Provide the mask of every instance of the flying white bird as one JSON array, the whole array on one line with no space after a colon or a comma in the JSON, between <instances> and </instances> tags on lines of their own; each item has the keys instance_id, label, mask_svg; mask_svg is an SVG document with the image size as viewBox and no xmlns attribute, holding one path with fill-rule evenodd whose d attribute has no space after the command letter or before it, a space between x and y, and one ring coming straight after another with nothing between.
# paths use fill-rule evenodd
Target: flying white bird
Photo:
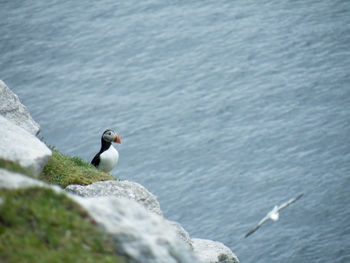
<instances>
[{"instance_id":1,"label":"flying white bird","mask_svg":"<svg viewBox=\"0 0 350 263\"><path fill-rule=\"evenodd\" d=\"M291 204L296 201L303 196L303 194L299 194L294 198L286 202L279 206L275 206L260 222L245 235L245 238L252 234L253 233L258 229L267 221L270 219L274 221L277 221L279 218L279 211L284 208L285 208Z\"/></svg>"}]
</instances>

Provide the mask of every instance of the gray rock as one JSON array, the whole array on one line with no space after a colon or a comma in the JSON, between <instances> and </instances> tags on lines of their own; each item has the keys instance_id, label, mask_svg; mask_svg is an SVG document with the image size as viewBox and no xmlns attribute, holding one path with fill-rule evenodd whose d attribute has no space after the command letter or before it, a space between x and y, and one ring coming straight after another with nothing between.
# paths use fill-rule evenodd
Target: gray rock
<instances>
[{"instance_id":1,"label":"gray rock","mask_svg":"<svg viewBox=\"0 0 350 263\"><path fill-rule=\"evenodd\" d=\"M192 250L189 249L181 239L179 239L174 230L163 217L149 211L135 201L119 197L105 197L85 198L67 192L56 186L49 185L39 180L32 178L0 168L0 189L13 189L33 187L43 187L50 188L60 193L64 192L71 198L81 204L101 227L107 232L113 235L115 243L116 252L127 257L129 263L175 263L179 262L184 263L199 263Z\"/></svg>"},{"instance_id":2,"label":"gray rock","mask_svg":"<svg viewBox=\"0 0 350 263\"><path fill-rule=\"evenodd\" d=\"M31 134L36 135L40 132L40 128L39 124L34 121L30 115L29 111L27 109L20 101L17 95L12 92L3 81L0 80L0 115L2 115L9 120L26 130Z\"/></svg>"},{"instance_id":3,"label":"gray rock","mask_svg":"<svg viewBox=\"0 0 350 263\"><path fill-rule=\"evenodd\" d=\"M235 254L227 247L223 244L222 243L210 240L193 238L192 243L194 248L194 252L200 260L203 263L239 263L239 261Z\"/></svg>"},{"instance_id":4,"label":"gray rock","mask_svg":"<svg viewBox=\"0 0 350 263\"><path fill-rule=\"evenodd\" d=\"M191 239L189 234L179 223L174 221L166 220L170 226L172 228L173 228L178 237L186 243L184 244L187 244L189 248L193 250L192 240Z\"/></svg>"},{"instance_id":5,"label":"gray rock","mask_svg":"<svg viewBox=\"0 0 350 263\"><path fill-rule=\"evenodd\" d=\"M121 197L103 197L85 198L66 192L68 196L82 205L102 228L114 237L116 252L127 257L129 263L170 263L174 262L189 263L240 263L232 251L221 243L209 240L197 239L190 240L188 233L178 223L169 221L154 213L150 213L141 205L132 200ZM0 168L0 189L13 189L33 187L37 186L42 187L50 188L60 193L65 192L60 187L49 185L39 180L32 178Z\"/></svg>"},{"instance_id":6,"label":"gray rock","mask_svg":"<svg viewBox=\"0 0 350 263\"><path fill-rule=\"evenodd\" d=\"M108 233L112 234L117 248L117 252L127 257L129 263L199 263L192 250L188 249L169 225L162 217L154 213L149 213L143 206L132 200L124 198L110 197L100 197L88 198L74 197L89 213L99 225L103 227Z\"/></svg>"},{"instance_id":7,"label":"gray rock","mask_svg":"<svg viewBox=\"0 0 350 263\"><path fill-rule=\"evenodd\" d=\"M38 186L43 186L46 185L42 182L33 178L31 178L21 174L13 172L0 168L0 189L14 189L31 187Z\"/></svg>"},{"instance_id":8,"label":"gray rock","mask_svg":"<svg viewBox=\"0 0 350 263\"><path fill-rule=\"evenodd\" d=\"M51 155L51 150L42 142L38 138L31 134L27 131L0 115L0 158L18 163L23 167L29 169L34 175L38 175L42 170Z\"/></svg>"},{"instance_id":9,"label":"gray rock","mask_svg":"<svg viewBox=\"0 0 350 263\"><path fill-rule=\"evenodd\" d=\"M96 182L92 184L84 186L80 185L69 185L65 189L80 196L87 197L109 196L122 197L136 201L142 205L148 210L159 215L163 215L162 214L159 203L156 196L149 192L146 188L139 184L134 182L126 181L117 181L111 180L105 181Z\"/></svg>"},{"instance_id":10,"label":"gray rock","mask_svg":"<svg viewBox=\"0 0 350 263\"><path fill-rule=\"evenodd\" d=\"M114 196L120 198L125 198L136 201L138 203L144 206L147 210L162 216L162 212L157 198L144 187L138 183L127 181L116 181L113 180L109 181L104 181L96 182L92 184L83 186L81 185L70 185L65 188L65 190L83 197ZM164 220L169 224L169 228L172 228L180 239L191 249L193 249L190 237L189 235L179 223L167 220Z\"/></svg>"},{"instance_id":11,"label":"gray rock","mask_svg":"<svg viewBox=\"0 0 350 263\"><path fill-rule=\"evenodd\" d=\"M50 188L56 191L57 192L63 192L63 190L57 186L47 184L42 181L32 178L29 177L19 173L17 173L0 168L0 189L17 189L21 188L38 187L36 186Z\"/></svg>"}]
</instances>

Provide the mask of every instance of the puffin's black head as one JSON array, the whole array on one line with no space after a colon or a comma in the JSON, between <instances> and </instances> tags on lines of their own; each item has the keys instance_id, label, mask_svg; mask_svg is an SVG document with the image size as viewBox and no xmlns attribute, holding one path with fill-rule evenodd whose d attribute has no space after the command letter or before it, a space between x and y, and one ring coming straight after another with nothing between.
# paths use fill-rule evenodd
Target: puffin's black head
<instances>
[{"instance_id":1,"label":"puffin's black head","mask_svg":"<svg viewBox=\"0 0 350 263\"><path fill-rule=\"evenodd\" d=\"M106 132L105 130L102 136L102 140L106 141L107 142L112 142L121 143L121 140L118 134L112 130L111 129L107 129Z\"/></svg>"}]
</instances>

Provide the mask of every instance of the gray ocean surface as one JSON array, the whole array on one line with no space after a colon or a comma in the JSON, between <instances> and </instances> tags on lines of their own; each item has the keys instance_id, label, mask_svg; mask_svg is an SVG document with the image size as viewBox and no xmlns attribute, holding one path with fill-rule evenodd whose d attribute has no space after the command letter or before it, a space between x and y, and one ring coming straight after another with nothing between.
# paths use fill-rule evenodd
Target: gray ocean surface
<instances>
[{"instance_id":1,"label":"gray ocean surface","mask_svg":"<svg viewBox=\"0 0 350 263\"><path fill-rule=\"evenodd\" d=\"M321 1L229 0L209 1L118 1L114 0L88 1L41 0L11 1L1 0L0 5L0 77L20 98L40 124L45 141L66 154L79 156L89 162L99 149L101 133L108 128L116 129L121 138L119 165L111 173L116 177L141 183L157 196L166 217L181 223L191 236L219 241L231 248L242 262L286 263L291 262L350 262L350 0ZM281 212L280 221L267 223L246 240L243 235L275 206L299 194L305 193L300 200Z\"/></svg>"}]
</instances>

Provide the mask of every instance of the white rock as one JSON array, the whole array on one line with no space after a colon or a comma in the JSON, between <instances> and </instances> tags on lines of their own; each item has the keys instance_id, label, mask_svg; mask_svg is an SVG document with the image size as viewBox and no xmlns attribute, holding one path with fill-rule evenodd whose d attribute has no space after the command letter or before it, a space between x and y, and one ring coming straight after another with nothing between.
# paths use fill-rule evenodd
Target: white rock
<instances>
[{"instance_id":1,"label":"white rock","mask_svg":"<svg viewBox=\"0 0 350 263\"><path fill-rule=\"evenodd\" d=\"M193 250L193 247L191 239L189 233L177 222L164 219L169 223L169 224L171 228L173 228L178 237L186 243L184 244L187 244L189 248Z\"/></svg>"},{"instance_id":2,"label":"white rock","mask_svg":"<svg viewBox=\"0 0 350 263\"><path fill-rule=\"evenodd\" d=\"M179 239L174 230L164 218L154 213L151 213L142 206L134 201L129 199L113 197L104 197L86 198L67 193L57 186L49 185L39 180L32 178L0 168L0 189L13 189L33 187L41 187L50 188L60 193L64 192L71 198L81 204L104 230L113 236L117 253L126 256L129 263L175 263L179 262L184 263L199 263L192 250L189 249L181 239Z\"/></svg>"},{"instance_id":3,"label":"white rock","mask_svg":"<svg viewBox=\"0 0 350 263\"><path fill-rule=\"evenodd\" d=\"M56 191L57 192L63 192L63 190L57 186L47 184L42 181L26 176L22 174L10 171L0 168L0 189L17 189L22 188L37 187L45 187L50 188Z\"/></svg>"},{"instance_id":4,"label":"white rock","mask_svg":"<svg viewBox=\"0 0 350 263\"><path fill-rule=\"evenodd\" d=\"M92 184L88 185L70 185L65 188L65 190L83 197L114 196L118 198L126 198L135 201L145 207L149 211L157 214L161 216L163 215L158 201L156 196L155 196L144 187L138 183L127 181L119 181L111 180L109 181L104 181L96 182ZM189 235L179 223L171 221L164 219L169 224L169 228L172 228L180 239L191 249L193 250L191 240Z\"/></svg>"},{"instance_id":5,"label":"white rock","mask_svg":"<svg viewBox=\"0 0 350 263\"><path fill-rule=\"evenodd\" d=\"M27 109L20 101L17 95L12 92L3 81L0 80L0 115L2 115L9 120L28 131L30 134L36 135L40 132L40 128L39 124L34 121L30 115L29 111Z\"/></svg>"},{"instance_id":6,"label":"white rock","mask_svg":"<svg viewBox=\"0 0 350 263\"><path fill-rule=\"evenodd\" d=\"M126 181L122 181L111 180L105 181L96 182L92 184L84 186L80 185L70 185L66 187L66 190L81 196L86 197L111 196L119 197L123 197L137 202L142 205L148 210L159 215L163 215L162 214L159 203L156 196L149 192L146 188L139 184L134 182Z\"/></svg>"},{"instance_id":7,"label":"white rock","mask_svg":"<svg viewBox=\"0 0 350 263\"><path fill-rule=\"evenodd\" d=\"M117 248L117 252L127 257L129 262L134 263L194 263L199 262L192 252L178 237L174 231L162 217L154 213L150 213L142 206L136 202L125 198L109 197L100 197L88 198L76 197L76 199L89 213L108 233L112 234Z\"/></svg>"},{"instance_id":8,"label":"white rock","mask_svg":"<svg viewBox=\"0 0 350 263\"><path fill-rule=\"evenodd\" d=\"M0 115L0 158L18 163L23 167L29 169L34 175L38 175L42 170L51 155L51 150L42 142L38 138L31 134L27 131Z\"/></svg>"},{"instance_id":9,"label":"white rock","mask_svg":"<svg viewBox=\"0 0 350 263\"><path fill-rule=\"evenodd\" d=\"M0 189L14 189L31 187L38 186L43 186L46 185L42 182L33 178L17 173L9 171L5 169L0 168Z\"/></svg>"},{"instance_id":10,"label":"white rock","mask_svg":"<svg viewBox=\"0 0 350 263\"><path fill-rule=\"evenodd\" d=\"M198 258L199 258L202 263L239 263L239 261L235 254L227 247L223 244L219 242L204 239L192 238L192 243L194 248L194 252Z\"/></svg>"},{"instance_id":11,"label":"white rock","mask_svg":"<svg viewBox=\"0 0 350 263\"><path fill-rule=\"evenodd\" d=\"M165 219L161 216L150 212L141 205L132 200L121 197L102 197L86 198L67 193L69 197L81 204L96 221L106 232L113 235L117 253L126 256L129 263L171 263L175 262L188 263L239 263L237 257L233 254L231 250L219 242L215 242L210 240L196 239L189 240L189 235L178 223L169 221ZM60 187L49 185L39 180L32 178L0 168L0 189L13 189L33 187L43 187L50 188L59 193L65 192ZM194 250L190 249L192 245Z\"/></svg>"}]
</instances>

